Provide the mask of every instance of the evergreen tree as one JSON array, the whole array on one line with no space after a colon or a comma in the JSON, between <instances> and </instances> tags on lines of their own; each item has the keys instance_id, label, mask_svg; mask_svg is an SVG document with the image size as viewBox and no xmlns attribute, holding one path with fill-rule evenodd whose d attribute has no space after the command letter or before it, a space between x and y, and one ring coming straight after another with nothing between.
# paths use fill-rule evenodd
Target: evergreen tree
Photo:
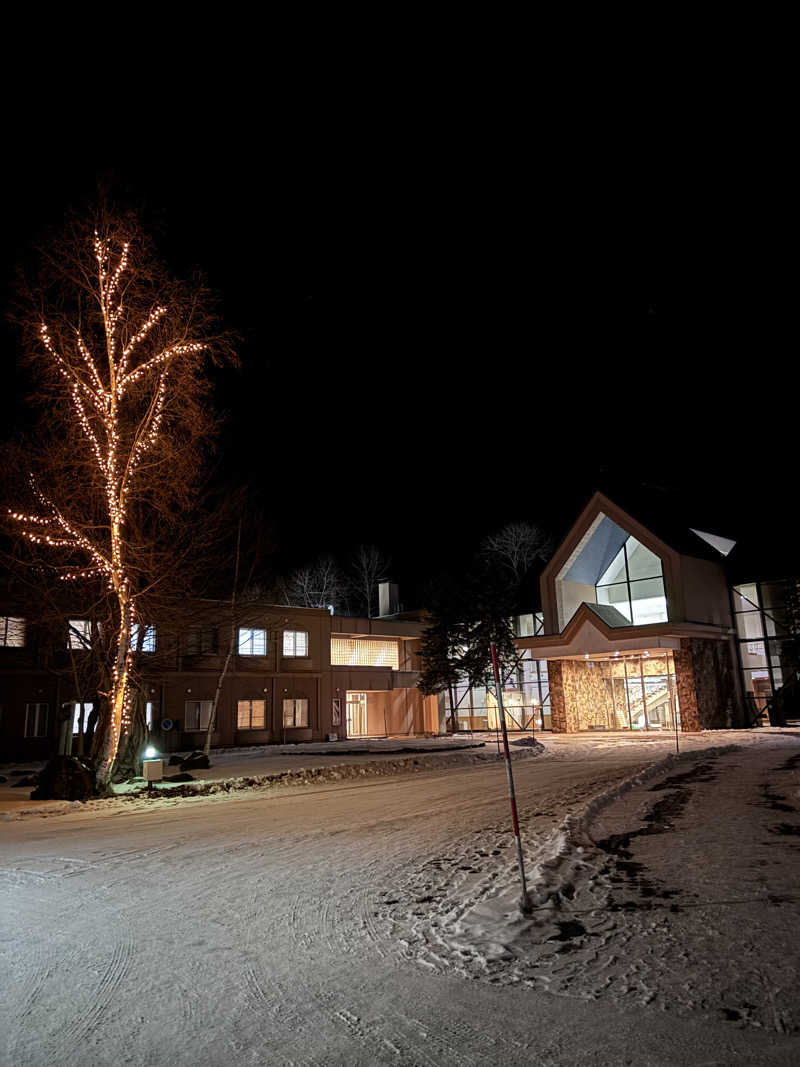
<instances>
[{"instance_id":1,"label":"evergreen tree","mask_svg":"<svg viewBox=\"0 0 800 1067\"><path fill-rule=\"evenodd\" d=\"M447 692L449 697L451 728L454 732L458 730L456 689L465 683L470 689L479 686L494 687L490 644L496 645L500 662L508 668L518 660L513 639L513 615L515 590L501 571L489 561L479 557L468 574L458 581L448 576L441 578L429 592L428 605L430 622L423 634L420 653L423 667L418 685L424 696Z\"/></svg>"},{"instance_id":2,"label":"evergreen tree","mask_svg":"<svg viewBox=\"0 0 800 1067\"><path fill-rule=\"evenodd\" d=\"M494 681L490 644L495 644L501 667L501 679L504 679L503 665L507 669L517 661L517 652L514 645L513 622L516 589L499 567L485 560L480 560L470 576L469 583L468 633L465 643L465 652L462 658L462 668L471 687L483 686L494 688Z\"/></svg>"},{"instance_id":3,"label":"evergreen tree","mask_svg":"<svg viewBox=\"0 0 800 1067\"><path fill-rule=\"evenodd\" d=\"M447 692L450 700L451 730L456 733L458 727L455 691L463 675L463 660L469 629L461 589L451 578L446 576L439 579L429 590L427 599L429 623L422 635L420 653L422 665L418 687L425 696Z\"/></svg>"}]
</instances>

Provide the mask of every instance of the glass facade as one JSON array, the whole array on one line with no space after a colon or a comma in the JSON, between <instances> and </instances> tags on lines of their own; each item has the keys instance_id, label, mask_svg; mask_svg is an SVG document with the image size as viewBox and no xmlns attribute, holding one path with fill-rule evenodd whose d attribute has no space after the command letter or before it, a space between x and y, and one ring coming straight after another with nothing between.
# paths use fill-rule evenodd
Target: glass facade
<instances>
[{"instance_id":1,"label":"glass facade","mask_svg":"<svg viewBox=\"0 0 800 1067\"><path fill-rule=\"evenodd\" d=\"M503 686L503 701L508 729L513 731L548 730L551 726L549 681L547 661L533 659L531 650L523 650L511 669L504 671ZM483 686L469 687L466 682L455 687L454 694L459 730L493 730L499 728L499 715L497 701L493 691ZM446 716L449 724L451 712L450 694L446 691L443 695Z\"/></svg>"},{"instance_id":2,"label":"glass facade","mask_svg":"<svg viewBox=\"0 0 800 1067\"><path fill-rule=\"evenodd\" d=\"M738 642L740 666L745 697L753 718L766 716L768 700L792 675L797 668L795 642L793 638L789 616L789 603L793 590L793 582L789 580L745 583L732 588L731 593Z\"/></svg>"},{"instance_id":3,"label":"glass facade","mask_svg":"<svg viewBox=\"0 0 800 1067\"><path fill-rule=\"evenodd\" d=\"M516 616L513 620L514 635L517 637L538 636L544 632L543 613L535 613Z\"/></svg>"},{"instance_id":4,"label":"glass facade","mask_svg":"<svg viewBox=\"0 0 800 1067\"><path fill-rule=\"evenodd\" d=\"M568 721L571 716L577 717L577 730L666 730L680 728L680 721L673 655L669 653L644 654L594 659L575 663L574 670L580 677L574 679L565 698L575 700L577 705L567 709Z\"/></svg>"}]
</instances>

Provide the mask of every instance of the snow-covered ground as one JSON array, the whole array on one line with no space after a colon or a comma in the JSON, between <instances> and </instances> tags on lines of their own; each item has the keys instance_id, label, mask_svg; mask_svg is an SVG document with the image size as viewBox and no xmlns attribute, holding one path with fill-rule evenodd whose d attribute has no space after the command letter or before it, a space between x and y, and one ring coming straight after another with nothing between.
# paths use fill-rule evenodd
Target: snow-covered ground
<instances>
[{"instance_id":1,"label":"snow-covered ground","mask_svg":"<svg viewBox=\"0 0 800 1067\"><path fill-rule=\"evenodd\" d=\"M80 810L55 818L0 823L0 870L3 1060L20 1067L49 1064L409 1064L795 1064L800 1058L795 1005L800 738L789 731L682 737L690 757L669 768L653 767L670 752L670 739L545 739L546 755L515 762L515 775L537 912L528 920L515 911L515 867L502 763L461 766L403 776L195 798L165 806L114 805L112 813Z\"/></svg>"},{"instance_id":2,"label":"snow-covered ground","mask_svg":"<svg viewBox=\"0 0 800 1067\"><path fill-rule=\"evenodd\" d=\"M569 996L646 1006L680 1014L700 1012L706 1017L786 1033L800 1031L800 1005L797 988L800 949L794 937L800 925L800 739L764 740L745 749L710 748L665 768L657 765L601 793L581 811L569 814L556 828L540 829L528 813L523 825L534 909L530 918L518 913L518 881L512 864L499 876L484 863L490 848L507 849L511 840L500 825L490 839L480 837L467 852L428 864L420 874L420 887L437 906L422 916L400 903L383 909L411 957L428 966L495 983L516 983ZM459 894L452 894L452 867L463 872Z\"/></svg>"}]
</instances>

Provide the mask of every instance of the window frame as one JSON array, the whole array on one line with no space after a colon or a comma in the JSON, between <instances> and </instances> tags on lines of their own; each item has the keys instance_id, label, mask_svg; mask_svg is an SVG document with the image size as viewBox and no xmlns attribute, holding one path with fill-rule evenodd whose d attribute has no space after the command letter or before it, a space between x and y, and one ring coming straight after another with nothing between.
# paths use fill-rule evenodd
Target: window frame
<instances>
[{"instance_id":1,"label":"window frame","mask_svg":"<svg viewBox=\"0 0 800 1067\"><path fill-rule=\"evenodd\" d=\"M184 721L183 728L185 732L199 732L206 731L208 727L208 723L213 709L213 700L186 700L184 703ZM198 725L189 726L188 708L191 704L197 706L197 721ZM208 714L204 724L202 721L203 715L202 708L206 704L208 708Z\"/></svg>"},{"instance_id":2,"label":"window frame","mask_svg":"<svg viewBox=\"0 0 800 1067\"><path fill-rule=\"evenodd\" d=\"M236 706L236 729L244 731L257 730L267 730L267 702L266 693L256 697L241 697L237 699ZM262 716L263 720L261 724L253 725L253 705L260 703L263 707ZM249 725L242 725L241 720L241 705L249 704Z\"/></svg>"},{"instance_id":3,"label":"window frame","mask_svg":"<svg viewBox=\"0 0 800 1067\"><path fill-rule=\"evenodd\" d=\"M49 702L26 702L25 710L24 737L33 739L40 738L46 738L48 734L49 706ZM31 709L35 709L34 713L34 717L35 732L30 732L29 728ZM43 728L40 729L42 712L43 708Z\"/></svg>"},{"instance_id":4,"label":"window frame","mask_svg":"<svg viewBox=\"0 0 800 1067\"><path fill-rule=\"evenodd\" d=\"M291 630L283 629L282 648L282 654L284 658L309 658L309 633L307 630L295 629ZM304 651L300 652L297 651L297 639L300 634L304 637ZM293 638L293 651L286 652L286 639L291 635Z\"/></svg>"},{"instance_id":5,"label":"window frame","mask_svg":"<svg viewBox=\"0 0 800 1067\"><path fill-rule=\"evenodd\" d=\"M92 620L83 618L69 618L67 621L67 651L90 651L92 644ZM84 624L86 629L81 638L81 627L74 624Z\"/></svg>"},{"instance_id":6,"label":"window frame","mask_svg":"<svg viewBox=\"0 0 800 1067\"><path fill-rule=\"evenodd\" d=\"M86 726L88 726L88 720L94 708L94 701L69 701L72 717L72 737L79 736L79 731L75 728L78 724L79 719L83 719ZM80 711L81 703L83 706L84 712L82 717Z\"/></svg>"},{"instance_id":7,"label":"window frame","mask_svg":"<svg viewBox=\"0 0 800 1067\"><path fill-rule=\"evenodd\" d=\"M8 616L2 616L0 619L0 647L5 648L25 648L27 632L26 621L24 617ZM12 624L16 624L17 634L22 636L18 643L9 642L9 633Z\"/></svg>"},{"instance_id":8,"label":"window frame","mask_svg":"<svg viewBox=\"0 0 800 1067\"><path fill-rule=\"evenodd\" d=\"M185 655L216 655L218 651L218 632L216 627L212 626L197 626L189 628L185 635ZM197 638L197 647L191 647L191 642L194 636ZM209 647L206 647L205 636L210 636L210 642Z\"/></svg>"},{"instance_id":9,"label":"window frame","mask_svg":"<svg viewBox=\"0 0 800 1067\"><path fill-rule=\"evenodd\" d=\"M130 649L134 652L139 652L143 654L154 654L157 650L157 633L155 625L151 623L146 623L132 622L130 636ZM135 643L135 636L137 639L140 627L143 628L143 636L141 649L137 649Z\"/></svg>"},{"instance_id":10,"label":"window frame","mask_svg":"<svg viewBox=\"0 0 800 1067\"><path fill-rule=\"evenodd\" d=\"M282 705L282 715L283 729L295 729L308 728L309 724L309 699L306 697L284 697ZM297 723L298 711L298 705L305 705L302 709L304 712L305 722ZM292 705L291 711L292 722L287 722L287 703Z\"/></svg>"},{"instance_id":11,"label":"window frame","mask_svg":"<svg viewBox=\"0 0 800 1067\"><path fill-rule=\"evenodd\" d=\"M268 653L268 640L266 628L254 627L237 627L237 655L244 656L266 656ZM250 634L249 640L251 647L254 642L256 633L263 635L263 651L247 651L242 648L242 633Z\"/></svg>"},{"instance_id":12,"label":"window frame","mask_svg":"<svg viewBox=\"0 0 800 1067\"><path fill-rule=\"evenodd\" d=\"M641 542L633 534L628 534L619 552L609 565L604 573L599 576L595 589L596 603L614 607L628 619L630 625L635 626L662 624L669 621L669 600L666 595L666 584L663 559ZM660 571L659 575L631 578L628 545L631 540L646 550L658 562ZM637 601L663 598L665 619L657 619L650 623L638 621L635 617L634 605ZM646 582L660 582L661 594L657 597L633 597L633 590ZM620 580L618 572L614 582L604 582L600 580L606 576L617 561L621 554L623 558L624 579ZM613 601L609 591L607 600L600 600L600 590L624 589L628 600ZM622 609L627 605L627 611Z\"/></svg>"}]
</instances>

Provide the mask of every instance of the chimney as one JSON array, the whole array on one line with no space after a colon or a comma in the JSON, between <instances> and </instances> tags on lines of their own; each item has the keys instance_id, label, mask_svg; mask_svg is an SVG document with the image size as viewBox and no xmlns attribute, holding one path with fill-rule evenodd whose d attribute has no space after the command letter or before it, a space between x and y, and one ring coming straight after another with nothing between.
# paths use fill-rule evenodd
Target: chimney
<instances>
[{"instance_id":1,"label":"chimney","mask_svg":"<svg viewBox=\"0 0 800 1067\"><path fill-rule=\"evenodd\" d=\"M387 581L378 582L378 617L397 614L400 610L398 585Z\"/></svg>"}]
</instances>

